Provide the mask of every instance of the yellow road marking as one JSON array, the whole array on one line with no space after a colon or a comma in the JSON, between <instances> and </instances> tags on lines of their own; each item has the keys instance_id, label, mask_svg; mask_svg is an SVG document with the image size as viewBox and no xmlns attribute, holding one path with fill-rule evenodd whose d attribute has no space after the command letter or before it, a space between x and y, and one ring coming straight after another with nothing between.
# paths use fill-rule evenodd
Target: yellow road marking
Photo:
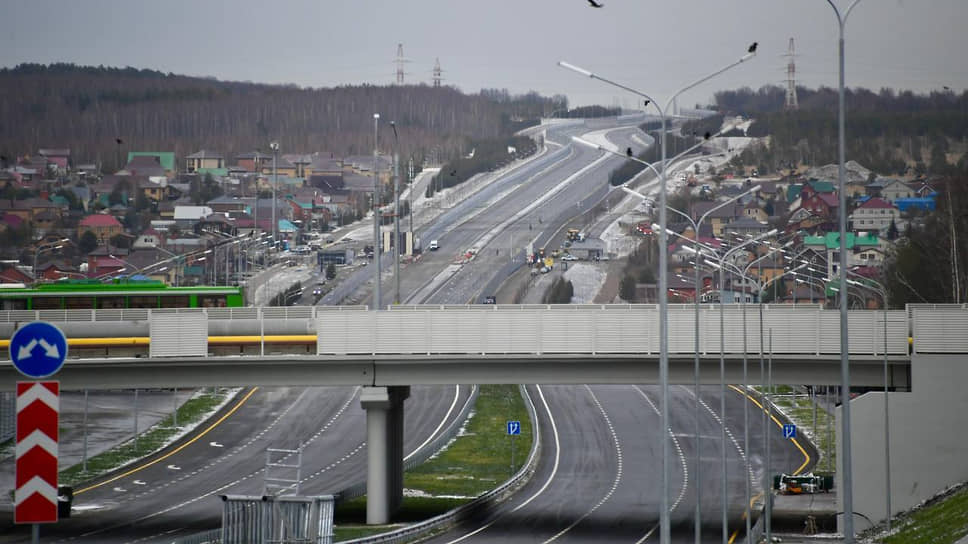
<instances>
[{"instance_id":1,"label":"yellow road marking","mask_svg":"<svg viewBox=\"0 0 968 544\"><path fill-rule=\"evenodd\" d=\"M804 457L805 461L793 474L794 475L800 474L804 470L811 460L810 456L794 437L790 439L790 441L794 443ZM768 411L757 400L735 386L731 384L729 387L747 398L763 411ZM770 414L770 416L776 425L782 429L783 423L779 421L775 415Z\"/></svg>"},{"instance_id":2,"label":"yellow road marking","mask_svg":"<svg viewBox=\"0 0 968 544\"><path fill-rule=\"evenodd\" d=\"M242 398L236 405L220 418L200 433L194 437L170 452L143 465L130 470L100 483L75 491L74 494L77 495L97 488L122 478L138 472L144 469L160 462L170 457L200 439L232 415L247 402L250 397L260 388L254 387L251 391Z\"/></svg>"},{"instance_id":3,"label":"yellow road marking","mask_svg":"<svg viewBox=\"0 0 968 544\"><path fill-rule=\"evenodd\" d=\"M790 439L799 450L805 459L804 463L792 474L797 476L809 464L811 459L809 455L796 439L792 438ZM763 412L767 412L766 408L754 398L744 391L733 385L729 385L729 387L752 402ZM771 413L770 417L775 424L782 429L783 423L779 421L777 417ZM738 535L739 531L738 529L733 532L728 541L728 544L732 544ZM762 494L761 493L750 499L750 509L753 504ZM746 515L745 509L740 519L745 521ZM772 486L772 481L768 484Z\"/></svg>"}]
</instances>

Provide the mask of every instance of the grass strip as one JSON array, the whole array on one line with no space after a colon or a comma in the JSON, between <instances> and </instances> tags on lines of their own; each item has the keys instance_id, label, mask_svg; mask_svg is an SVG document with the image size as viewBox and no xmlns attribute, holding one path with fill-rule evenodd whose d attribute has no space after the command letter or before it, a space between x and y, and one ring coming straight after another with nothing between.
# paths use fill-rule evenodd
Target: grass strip
<instances>
[{"instance_id":1,"label":"grass strip","mask_svg":"<svg viewBox=\"0 0 968 544\"><path fill-rule=\"evenodd\" d=\"M901 516L896 522L902 528L894 530L894 534L883 538L882 543L889 544L952 544L968 534L968 486L963 485L960 489L947 496Z\"/></svg>"},{"instance_id":2,"label":"grass strip","mask_svg":"<svg viewBox=\"0 0 968 544\"><path fill-rule=\"evenodd\" d=\"M81 483L108 473L117 469L124 465L144 457L168 445L175 436L182 431L182 426L187 427L199 422L224 401L231 389L213 391L209 390L197 394L178 407L177 412L179 427L173 427L174 420L171 414L137 436L137 440L131 439L111 449L88 459L86 472L83 468L83 464L77 464L59 472L59 484L76 486Z\"/></svg>"},{"instance_id":3,"label":"grass strip","mask_svg":"<svg viewBox=\"0 0 968 544\"><path fill-rule=\"evenodd\" d=\"M822 455L814 470L822 472L832 472L836 471L835 432L828 432L828 428L832 430L836 423L834 414L827 412L822 403L816 403L816 433L813 424L815 403L807 394L796 394L790 386L779 386L771 398L772 402L783 411L798 428L798 432L809 431L812 441ZM781 387L785 388L785 392L778 393ZM763 393L764 388L755 388ZM818 402L821 397L815 397Z\"/></svg>"},{"instance_id":4,"label":"grass strip","mask_svg":"<svg viewBox=\"0 0 968 544\"><path fill-rule=\"evenodd\" d=\"M422 521L447 512L498 486L521 468L530 451L532 443L532 425L518 385L482 385L476 404L462 433L439 454L404 475L404 487L408 490L400 509L391 520L396 524ZM396 525L377 527L364 526L366 505L364 497L336 505L335 518L337 541L362 536L355 531L373 529L377 533L395 529ZM511 458L512 439L506 434L506 421L521 421L521 434L513 437L514 465L512 469ZM358 535L343 537L344 528L347 535Z\"/></svg>"}]
</instances>

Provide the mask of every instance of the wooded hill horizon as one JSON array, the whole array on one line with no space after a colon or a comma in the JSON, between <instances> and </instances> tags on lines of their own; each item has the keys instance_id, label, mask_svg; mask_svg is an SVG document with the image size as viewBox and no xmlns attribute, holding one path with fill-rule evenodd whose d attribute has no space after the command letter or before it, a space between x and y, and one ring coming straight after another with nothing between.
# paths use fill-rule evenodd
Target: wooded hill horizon
<instances>
[{"instance_id":1,"label":"wooded hill horizon","mask_svg":"<svg viewBox=\"0 0 968 544\"><path fill-rule=\"evenodd\" d=\"M374 113L380 113L380 152L396 151L405 158L413 154L419 160L432 152L442 161L468 151L472 141L508 135L555 108L568 107L565 97L544 98L535 93L512 95L505 90L485 89L476 94L466 94L453 87L359 85L317 88L230 81L179 75L146 69L97 67L57 63L49 65L28 63L0 70L0 154L11 157L33 154L40 148L70 148L74 162L100 162L110 169L130 151L173 151L178 158L203 149L219 152L233 165L235 154L257 150L268 152L270 140L280 142L280 153L332 152L337 156L372 154L374 142ZM395 121L399 141L396 145L389 121Z\"/></svg>"}]
</instances>

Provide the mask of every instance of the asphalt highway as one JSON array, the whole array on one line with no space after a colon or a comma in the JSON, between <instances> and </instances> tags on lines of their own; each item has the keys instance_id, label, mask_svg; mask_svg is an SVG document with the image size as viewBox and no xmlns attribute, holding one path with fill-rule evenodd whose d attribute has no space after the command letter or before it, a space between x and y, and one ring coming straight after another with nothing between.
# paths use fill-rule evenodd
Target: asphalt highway
<instances>
[{"instance_id":1,"label":"asphalt highway","mask_svg":"<svg viewBox=\"0 0 968 544\"><path fill-rule=\"evenodd\" d=\"M128 467L122 473L75 490L73 517L41 528L43 542L71 541L97 543L170 541L174 538L218 527L221 514L220 494L262 496L265 484L266 448L285 449L303 448L301 467L301 494L323 494L336 492L366 477L365 414L359 403L359 388L326 388L258 388L245 392L210 423L194 432L166 453ZM440 423L453 419L470 392L468 387L448 386L415 386L406 405L404 449L409 454L442 427ZM0 529L0 542L30 542L29 526L11 526L8 518Z\"/></svg>"}]
</instances>

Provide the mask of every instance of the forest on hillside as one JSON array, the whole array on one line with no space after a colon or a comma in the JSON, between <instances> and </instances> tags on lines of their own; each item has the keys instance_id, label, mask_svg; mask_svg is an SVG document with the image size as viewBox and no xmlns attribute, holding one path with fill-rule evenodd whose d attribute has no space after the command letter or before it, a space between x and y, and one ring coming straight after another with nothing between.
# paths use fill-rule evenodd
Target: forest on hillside
<instances>
[{"instance_id":1,"label":"forest on hillside","mask_svg":"<svg viewBox=\"0 0 968 544\"><path fill-rule=\"evenodd\" d=\"M968 137L968 91L957 94L948 90L923 94L885 89L876 92L858 88L845 91L847 115L846 140L848 160L854 160L882 175L947 175L968 171L968 161L965 154ZM739 114L755 119L747 134L756 137L770 136L770 145L748 149L742 158L743 163L757 167L761 173L769 173L801 164L819 165L837 162L838 131L837 120L838 90L824 87L815 90L802 87L797 88L799 109L784 112L785 89L778 86L765 86L756 91L749 88L715 93L716 109L727 114Z\"/></svg>"},{"instance_id":2,"label":"forest on hillside","mask_svg":"<svg viewBox=\"0 0 968 544\"><path fill-rule=\"evenodd\" d=\"M235 154L256 150L266 151L271 140L279 141L281 153L331 152L340 155L370 154L374 146L374 113L380 113L380 148L384 153L392 148L403 156L435 156L439 161L462 155L469 140L504 137L558 108L567 109L567 99L561 95L547 98L534 93L511 95L506 90L486 89L476 94L465 94L455 88L422 85L388 86L366 85L316 89L189 77L143 69L76 66L72 64L26 64L0 70L0 153L8 157L28 155L40 148L70 148L75 162L101 162L109 170L117 165L117 159L134 150L173 151L179 158L202 149L220 152L232 163ZM397 130L396 141L388 123L394 120Z\"/></svg>"}]
</instances>

